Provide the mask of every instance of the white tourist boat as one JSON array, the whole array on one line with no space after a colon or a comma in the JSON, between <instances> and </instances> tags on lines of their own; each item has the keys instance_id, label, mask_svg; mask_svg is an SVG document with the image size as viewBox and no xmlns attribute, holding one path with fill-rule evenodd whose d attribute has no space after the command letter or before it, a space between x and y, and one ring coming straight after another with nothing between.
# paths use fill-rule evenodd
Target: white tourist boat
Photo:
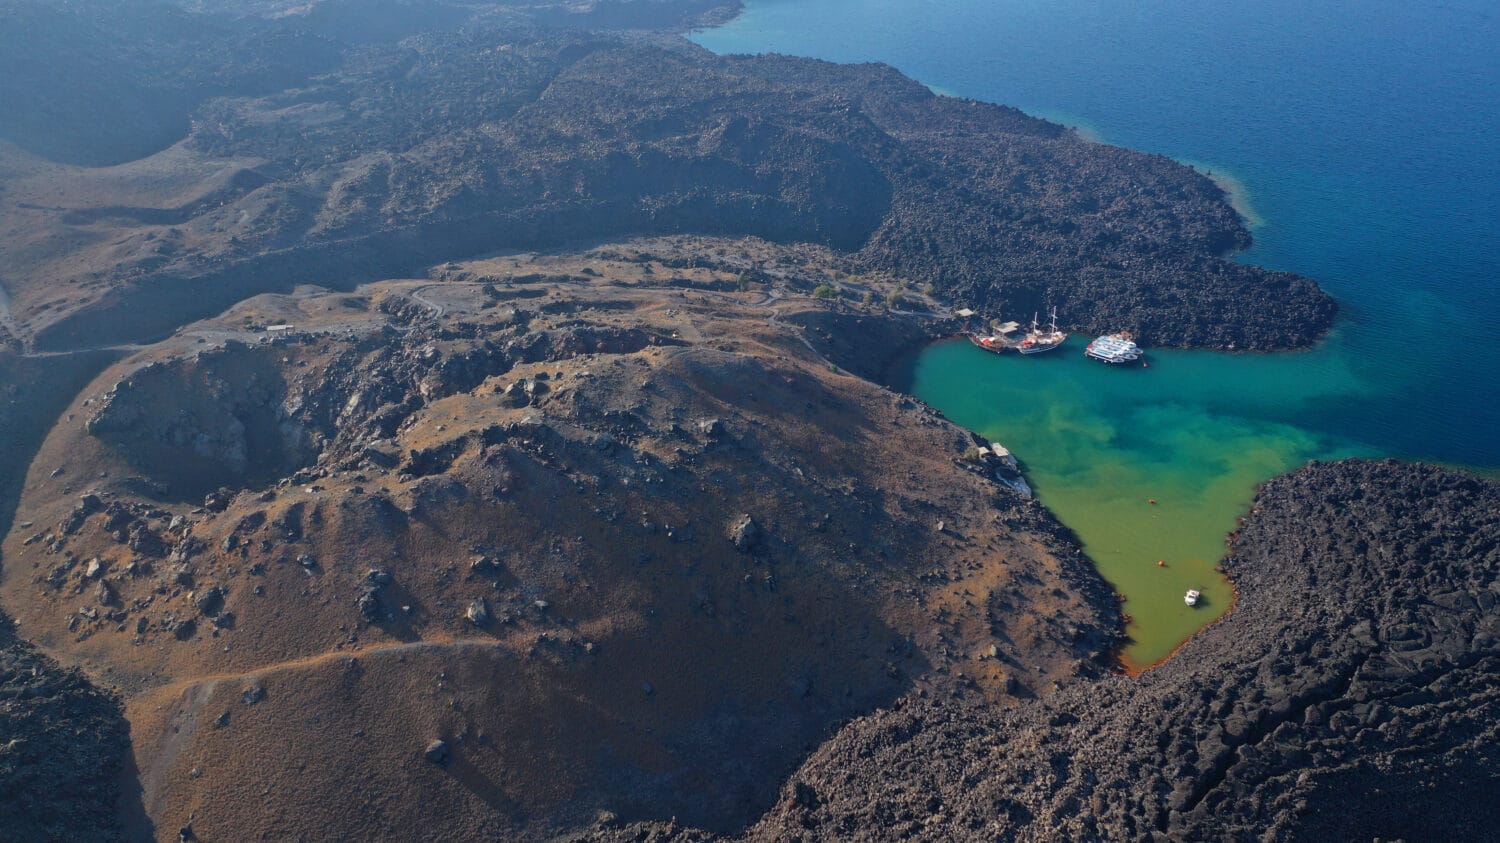
<instances>
[{"instance_id":1,"label":"white tourist boat","mask_svg":"<svg viewBox=\"0 0 1500 843\"><path fill-rule=\"evenodd\" d=\"M1187 606L1195 606L1198 602L1201 596L1201 591L1194 589L1190 589L1186 592L1184 600Z\"/></svg>"},{"instance_id":2,"label":"white tourist boat","mask_svg":"<svg viewBox=\"0 0 1500 843\"><path fill-rule=\"evenodd\" d=\"M1087 357L1113 364L1131 362L1140 359L1142 352L1128 331L1097 337L1084 350Z\"/></svg>"}]
</instances>

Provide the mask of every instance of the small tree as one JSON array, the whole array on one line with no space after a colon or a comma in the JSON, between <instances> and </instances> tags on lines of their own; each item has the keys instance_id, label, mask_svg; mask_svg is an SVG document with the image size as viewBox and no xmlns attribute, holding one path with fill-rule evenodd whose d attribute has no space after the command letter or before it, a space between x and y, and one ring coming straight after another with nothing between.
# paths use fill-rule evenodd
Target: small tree
<instances>
[{"instance_id":1,"label":"small tree","mask_svg":"<svg viewBox=\"0 0 1500 843\"><path fill-rule=\"evenodd\" d=\"M839 294L837 288L825 283L823 283L814 288L812 293L813 297L820 299L828 300L837 298Z\"/></svg>"},{"instance_id":2,"label":"small tree","mask_svg":"<svg viewBox=\"0 0 1500 843\"><path fill-rule=\"evenodd\" d=\"M897 287L889 291L885 298L885 303L888 309L899 309L905 302L903 288Z\"/></svg>"}]
</instances>

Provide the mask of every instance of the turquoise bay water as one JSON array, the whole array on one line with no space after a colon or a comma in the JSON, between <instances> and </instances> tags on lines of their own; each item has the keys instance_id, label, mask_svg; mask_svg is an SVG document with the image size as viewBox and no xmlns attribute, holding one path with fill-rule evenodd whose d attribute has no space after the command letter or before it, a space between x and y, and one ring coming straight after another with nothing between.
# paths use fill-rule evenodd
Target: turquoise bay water
<instances>
[{"instance_id":1,"label":"turquoise bay water","mask_svg":"<svg viewBox=\"0 0 1500 843\"><path fill-rule=\"evenodd\" d=\"M1256 483L1314 458L1387 455L1492 469L1500 466L1500 50L1500 7L1478 0L1455 0L1439 7L1374 0L1266 0L1251 4L1219 0L749 0L743 17L694 37L715 52L778 52L843 61L884 61L945 93L1011 104L1111 143L1162 153L1227 176L1243 188L1254 215L1256 246L1241 259L1312 276L1341 301L1344 316L1333 336L1313 351L1275 356L1152 351L1149 369L1114 369L1083 360L1078 346L1027 360L989 355L962 344L938 344L918 359L912 389L958 422L1011 446L1024 462L1042 500L1076 531L1101 570L1126 596L1134 645L1125 653L1127 664L1148 665L1229 605L1227 586L1210 571ZM1203 611L1186 611L1180 596L1188 585L1203 586L1209 599Z\"/></svg>"}]
</instances>

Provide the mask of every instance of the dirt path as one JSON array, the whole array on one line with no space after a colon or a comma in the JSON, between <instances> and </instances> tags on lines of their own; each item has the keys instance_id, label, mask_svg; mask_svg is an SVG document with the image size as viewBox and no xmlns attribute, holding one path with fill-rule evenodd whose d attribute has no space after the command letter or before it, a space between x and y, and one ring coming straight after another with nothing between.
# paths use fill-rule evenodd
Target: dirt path
<instances>
[{"instance_id":1,"label":"dirt path","mask_svg":"<svg viewBox=\"0 0 1500 843\"><path fill-rule=\"evenodd\" d=\"M3 283L0 283L0 329L19 340L19 335L11 313L10 304L10 296Z\"/></svg>"},{"instance_id":2,"label":"dirt path","mask_svg":"<svg viewBox=\"0 0 1500 843\"><path fill-rule=\"evenodd\" d=\"M778 288L773 286L766 290L765 297L760 304L768 314L767 323L773 326L780 326L781 312L775 305L785 294ZM800 326L796 326L793 336L803 344L816 360L832 370L837 370L837 366L830 361L808 340Z\"/></svg>"},{"instance_id":3,"label":"dirt path","mask_svg":"<svg viewBox=\"0 0 1500 843\"><path fill-rule=\"evenodd\" d=\"M381 643L359 648L335 649L277 662L272 662L242 671L190 676L143 692L131 700L131 705L153 705L170 702L174 698L181 697L190 701L197 699L198 687L226 681L244 681L283 671L314 667L341 659L366 657L383 653L394 653L436 649L474 647L500 648L522 645L528 642L521 636L504 637L434 638L415 641Z\"/></svg>"},{"instance_id":4,"label":"dirt path","mask_svg":"<svg viewBox=\"0 0 1500 843\"><path fill-rule=\"evenodd\" d=\"M415 641L389 642L357 648L330 650L259 666L243 671L190 676L135 695L126 701L126 715L137 735L135 749L138 767L134 772L143 804L154 814L159 812L163 781L196 731L211 720L204 710L222 684L231 684L235 690L284 672L312 669L344 659L389 657L412 653L474 649L501 650L518 653L537 640L538 633L529 631L500 636L463 637L455 638L437 637Z\"/></svg>"},{"instance_id":5,"label":"dirt path","mask_svg":"<svg viewBox=\"0 0 1500 843\"><path fill-rule=\"evenodd\" d=\"M782 313L776 304L785 297L785 292L777 286L770 286L764 293L765 297L757 304L767 312L767 323L774 326L783 326L781 319ZM911 310L887 309L887 313L894 316L939 321L952 316L944 314L927 296L920 296L922 303L928 306L929 310ZM839 368L824 356L807 337L804 329L799 326L791 326L796 328L794 336L810 351L816 360L833 369ZM841 284L840 289L848 289Z\"/></svg>"},{"instance_id":6,"label":"dirt path","mask_svg":"<svg viewBox=\"0 0 1500 843\"><path fill-rule=\"evenodd\" d=\"M446 312L446 307L428 299L423 296L422 292L428 289L430 285L416 288L409 293L410 298L429 309L433 318L438 319L442 318Z\"/></svg>"}]
</instances>

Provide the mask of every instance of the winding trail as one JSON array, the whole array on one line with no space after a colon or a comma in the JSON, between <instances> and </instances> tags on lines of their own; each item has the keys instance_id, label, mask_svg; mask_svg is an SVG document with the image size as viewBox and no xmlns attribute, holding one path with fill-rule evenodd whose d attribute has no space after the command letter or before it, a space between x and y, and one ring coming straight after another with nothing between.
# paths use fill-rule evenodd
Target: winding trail
<instances>
[{"instance_id":1,"label":"winding trail","mask_svg":"<svg viewBox=\"0 0 1500 843\"><path fill-rule=\"evenodd\" d=\"M783 291L773 285L766 292L766 297L759 303L768 313L767 322L770 326L780 326L781 312L774 304L784 296ZM826 358L807 338L804 331L799 325L793 335L808 349L816 360L831 369L837 369L836 365Z\"/></svg>"},{"instance_id":2,"label":"winding trail","mask_svg":"<svg viewBox=\"0 0 1500 843\"><path fill-rule=\"evenodd\" d=\"M433 318L438 319L442 318L446 312L446 307L424 297L422 293L435 285L426 285L417 288L409 293L409 297L413 300L429 309Z\"/></svg>"},{"instance_id":3,"label":"winding trail","mask_svg":"<svg viewBox=\"0 0 1500 843\"><path fill-rule=\"evenodd\" d=\"M924 294L907 294L919 299L928 306L930 310L909 310L889 308L885 311L890 315L939 321L949 318L954 318L953 314L943 314L932 300ZM780 326L782 314L776 303L785 297L785 292L779 287L772 285L766 289L764 298L757 304L768 312L767 323L773 326ZM794 335L812 354L816 360L832 368L839 368L817 349L806 336L806 330L801 326L794 326L796 330ZM845 294L850 293L849 287L842 284L836 284ZM841 302L834 302L832 306L840 308L844 306Z\"/></svg>"}]
</instances>

